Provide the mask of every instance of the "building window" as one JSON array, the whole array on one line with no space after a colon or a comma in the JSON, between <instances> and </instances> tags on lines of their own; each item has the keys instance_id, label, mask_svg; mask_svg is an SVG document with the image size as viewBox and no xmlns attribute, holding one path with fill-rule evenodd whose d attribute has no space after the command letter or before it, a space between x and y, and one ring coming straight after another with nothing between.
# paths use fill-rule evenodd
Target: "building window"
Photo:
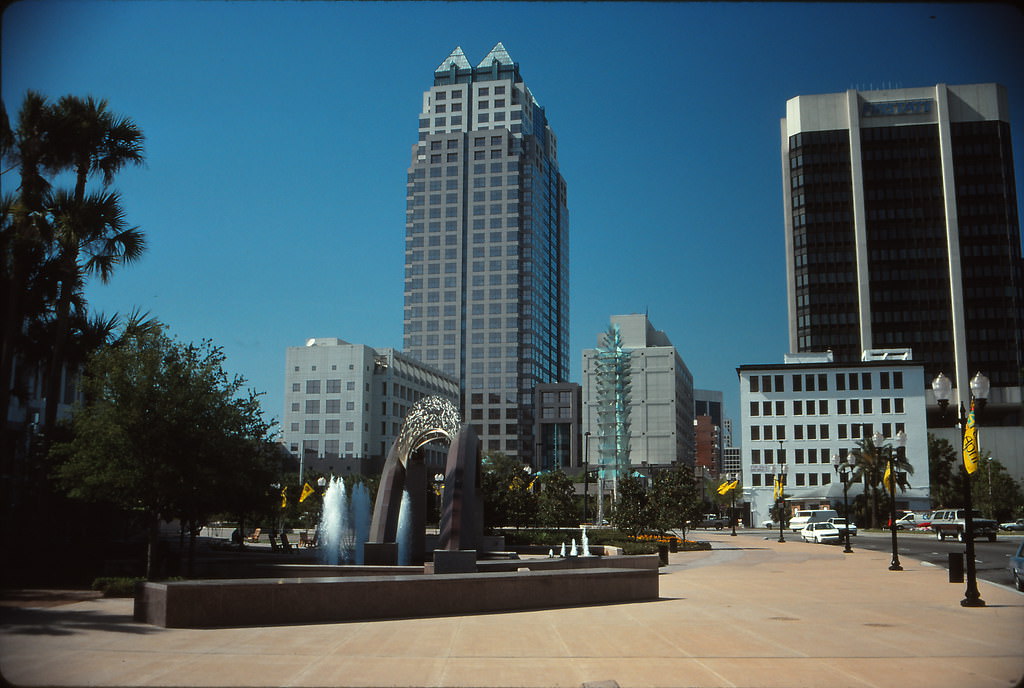
<instances>
[{"instance_id":1,"label":"building window","mask_svg":"<svg viewBox=\"0 0 1024 688\"><path fill-rule=\"evenodd\" d=\"M341 379L330 379L326 381L326 392L330 394L331 393L341 393Z\"/></svg>"},{"instance_id":2,"label":"building window","mask_svg":"<svg viewBox=\"0 0 1024 688\"><path fill-rule=\"evenodd\" d=\"M305 414L317 414L320 412L319 407L319 400L306 400L305 405Z\"/></svg>"},{"instance_id":3,"label":"building window","mask_svg":"<svg viewBox=\"0 0 1024 688\"><path fill-rule=\"evenodd\" d=\"M306 380L306 394L319 394L321 391L321 384L320 380Z\"/></svg>"},{"instance_id":4,"label":"building window","mask_svg":"<svg viewBox=\"0 0 1024 688\"><path fill-rule=\"evenodd\" d=\"M750 392L760 392L759 385L759 377L755 375L751 375L749 379L749 386Z\"/></svg>"},{"instance_id":5,"label":"building window","mask_svg":"<svg viewBox=\"0 0 1024 688\"><path fill-rule=\"evenodd\" d=\"M306 420L305 425L304 434L319 434L319 420Z\"/></svg>"},{"instance_id":6,"label":"building window","mask_svg":"<svg viewBox=\"0 0 1024 688\"><path fill-rule=\"evenodd\" d=\"M793 400L793 416L799 416L803 415L803 400ZM798 376L794 376L794 380L797 379Z\"/></svg>"}]
</instances>

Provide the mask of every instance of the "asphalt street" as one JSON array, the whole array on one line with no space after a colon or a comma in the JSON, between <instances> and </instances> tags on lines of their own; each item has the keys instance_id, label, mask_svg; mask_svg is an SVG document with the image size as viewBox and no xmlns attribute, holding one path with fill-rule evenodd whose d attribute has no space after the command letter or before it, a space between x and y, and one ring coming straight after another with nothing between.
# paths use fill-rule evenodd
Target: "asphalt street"
<instances>
[{"instance_id":1,"label":"asphalt street","mask_svg":"<svg viewBox=\"0 0 1024 688\"><path fill-rule=\"evenodd\" d=\"M1011 534L1000 532L995 543L991 543L984 539L975 541L976 572L979 579L1014 588L1014 584L1008 569L1008 560L1024 538L1024 534ZM901 558L905 556L929 565L948 569L948 553L964 553L965 544L949 539L939 542L932 533L919 533L897 531L897 552ZM889 532L860 532L850 540L854 555L859 548L877 552L891 552L891 537ZM758 535L762 538L768 537L778 540L778 530L757 529L737 531L744 536ZM687 537L700 540L700 533L715 533L716 537L729 531L719 531L696 529ZM800 541L800 534L788 530L784 532L786 540ZM835 545L821 545L828 548Z\"/></svg>"}]
</instances>

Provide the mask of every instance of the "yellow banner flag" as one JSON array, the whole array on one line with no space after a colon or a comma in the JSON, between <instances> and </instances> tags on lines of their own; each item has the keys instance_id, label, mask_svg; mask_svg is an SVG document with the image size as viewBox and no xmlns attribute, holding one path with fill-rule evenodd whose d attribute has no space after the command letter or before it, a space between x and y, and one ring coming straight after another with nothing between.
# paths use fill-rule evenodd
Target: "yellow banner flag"
<instances>
[{"instance_id":1,"label":"yellow banner flag","mask_svg":"<svg viewBox=\"0 0 1024 688\"><path fill-rule=\"evenodd\" d=\"M779 476L776 475L774 479L774 500L777 501L780 499L783 493L782 484Z\"/></svg>"},{"instance_id":2,"label":"yellow banner flag","mask_svg":"<svg viewBox=\"0 0 1024 688\"><path fill-rule=\"evenodd\" d=\"M300 503L304 501L309 496L314 493L314 489L307 483L303 484L302 491L299 500Z\"/></svg>"},{"instance_id":3,"label":"yellow banner flag","mask_svg":"<svg viewBox=\"0 0 1024 688\"><path fill-rule=\"evenodd\" d=\"M737 489L738 485L738 480L735 480L730 483L729 490Z\"/></svg>"},{"instance_id":4,"label":"yellow banner flag","mask_svg":"<svg viewBox=\"0 0 1024 688\"><path fill-rule=\"evenodd\" d=\"M883 478L883 484L889 492L895 492L895 479L891 471L891 465L887 464L885 472Z\"/></svg>"},{"instance_id":5,"label":"yellow banner flag","mask_svg":"<svg viewBox=\"0 0 1024 688\"><path fill-rule=\"evenodd\" d=\"M964 467L968 474L972 474L978 470L979 466L979 462L977 440L977 431L975 423L975 411L973 401L967 419L963 439L963 455Z\"/></svg>"},{"instance_id":6,"label":"yellow banner flag","mask_svg":"<svg viewBox=\"0 0 1024 688\"><path fill-rule=\"evenodd\" d=\"M729 482L725 480L717 489L717 493L721 495L725 495L730 489Z\"/></svg>"},{"instance_id":7,"label":"yellow banner flag","mask_svg":"<svg viewBox=\"0 0 1024 688\"><path fill-rule=\"evenodd\" d=\"M283 509L287 507L287 487L284 487L281 491L281 508Z\"/></svg>"}]
</instances>

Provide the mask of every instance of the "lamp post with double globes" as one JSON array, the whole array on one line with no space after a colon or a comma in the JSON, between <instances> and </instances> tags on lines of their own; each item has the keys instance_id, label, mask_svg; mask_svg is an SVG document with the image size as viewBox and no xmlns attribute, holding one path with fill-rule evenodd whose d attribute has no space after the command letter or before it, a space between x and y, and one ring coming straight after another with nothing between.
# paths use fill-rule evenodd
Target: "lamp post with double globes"
<instances>
[{"instance_id":1,"label":"lamp post with double globes","mask_svg":"<svg viewBox=\"0 0 1024 688\"><path fill-rule=\"evenodd\" d=\"M895 490L898 479L895 462L895 456L904 451L907 439L904 431L900 430L893 439L895 446L881 444L887 439L879 432L873 433L872 440L877 451L882 452L885 457L890 478L886 485L890 498L890 516L889 523L891 534L891 544L892 556L889 571L902 571L903 569L899 561L897 545L897 534L895 506Z\"/></svg>"},{"instance_id":2,"label":"lamp post with double globes","mask_svg":"<svg viewBox=\"0 0 1024 688\"><path fill-rule=\"evenodd\" d=\"M786 520L785 515L785 501L784 492L786 480L787 466L783 464L778 467L777 479L779 486L779 499L777 502L777 514L779 518L779 538L778 542L782 543L785 542L784 533L784 525Z\"/></svg>"},{"instance_id":3,"label":"lamp post with double globes","mask_svg":"<svg viewBox=\"0 0 1024 688\"><path fill-rule=\"evenodd\" d=\"M856 461L854 455L847 455L845 463L843 462L838 454L832 455L832 463L835 470L839 475L843 486L844 510L844 515L846 523L844 553L852 553L852 549L850 543L850 530L852 521L850 517L848 502L848 491Z\"/></svg>"},{"instance_id":4,"label":"lamp post with double globes","mask_svg":"<svg viewBox=\"0 0 1024 688\"><path fill-rule=\"evenodd\" d=\"M736 524L735 503L737 487L736 485L730 490L731 494L731 498L730 519L732 526L731 536L736 536ZM739 473L729 473L726 477L730 483L738 481L739 477Z\"/></svg>"},{"instance_id":5,"label":"lamp post with double globes","mask_svg":"<svg viewBox=\"0 0 1024 688\"><path fill-rule=\"evenodd\" d=\"M965 525L964 529L965 545L965 569L967 580L967 586L964 599L960 603L962 607L982 607L986 604L981 598L977 585L974 543L973 510L970 474L962 468L963 478ZM970 401L975 413L974 425L977 425L978 416L985 407L990 389L990 380L978 371L970 382ZM944 417L952 394L952 383L941 371L932 382L931 385L939 407ZM968 418L967 412L961 401L958 420L961 438L961 452Z\"/></svg>"}]
</instances>

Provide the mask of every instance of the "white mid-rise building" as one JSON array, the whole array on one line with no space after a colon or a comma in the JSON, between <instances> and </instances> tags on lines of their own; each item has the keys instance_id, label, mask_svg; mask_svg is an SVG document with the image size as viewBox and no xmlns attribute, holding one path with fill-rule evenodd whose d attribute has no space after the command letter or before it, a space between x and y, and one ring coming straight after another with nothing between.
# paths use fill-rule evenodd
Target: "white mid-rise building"
<instances>
[{"instance_id":1,"label":"white mid-rise building","mask_svg":"<svg viewBox=\"0 0 1024 688\"><path fill-rule=\"evenodd\" d=\"M833 456L843 461L861 440L879 431L889 443L902 429L907 437L905 454L914 471L908 478L912 487L895 495L898 509L929 509L930 503L928 452L923 365L912 360L910 350L865 351L860 363L834 363L831 352L787 354L782 364L743 365L738 368L741 406L742 468L744 479L744 499L750 503L751 522L756 524L769 519L769 511L773 504L773 478L785 465L787 508L832 508L843 503L842 484L833 466ZM856 483L850 487L850 502L864 486Z\"/></svg>"},{"instance_id":2,"label":"white mid-rise building","mask_svg":"<svg viewBox=\"0 0 1024 688\"><path fill-rule=\"evenodd\" d=\"M353 466L375 466L383 461L399 431L404 417L415 402L426 396L439 395L457 404L459 396L458 381L391 348L378 349L333 338L308 339L305 346L288 347L286 355L284 433L285 446L300 462L300 470L339 474L352 471ZM442 463L443 452L430 449L426 459L428 463Z\"/></svg>"},{"instance_id":3,"label":"white mid-rise building","mask_svg":"<svg viewBox=\"0 0 1024 688\"><path fill-rule=\"evenodd\" d=\"M619 455L628 454L628 465L635 469L644 466L663 466L679 462L693 466L695 450L693 377L680 355L664 332L655 330L645 314L611 316L611 327L618 330L621 350L628 360L628 371L623 382L629 387L628 394L622 394L623 409L621 426L629 428L621 438L612 437L608 428L602 429L599 408L603 400L599 387L599 356L609 345L606 332L598 335L598 349L584 349L582 383L583 407L583 430L591 434L588 462L595 465L611 454L610 445L617 443L626 449Z\"/></svg>"}]
</instances>

